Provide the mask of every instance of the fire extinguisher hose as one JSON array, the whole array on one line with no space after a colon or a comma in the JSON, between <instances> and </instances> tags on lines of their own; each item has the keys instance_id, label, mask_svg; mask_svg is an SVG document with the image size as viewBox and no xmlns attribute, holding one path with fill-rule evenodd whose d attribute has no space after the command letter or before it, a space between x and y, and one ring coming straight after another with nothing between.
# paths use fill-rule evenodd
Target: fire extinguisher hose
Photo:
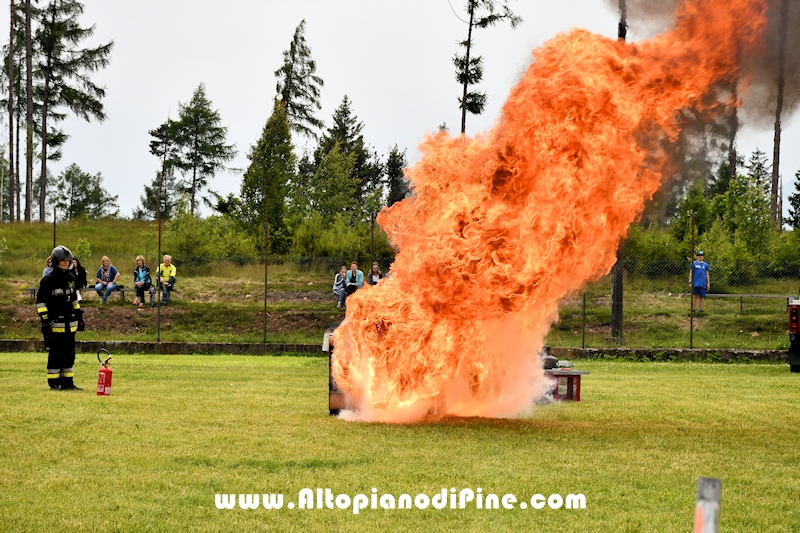
<instances>
[{"instance_id":1,"label":"fire extinguisher hose","mask_svg":"<svg viewBox=\"0 0 800 533\"><path fill-rule=\"evenodd\" d=\"M111 356L109 352L105 348L101 348L97 353L97 357L102 367L107 367L110 360L111 360ZM101 352L108 356L105 360L105 361L102 360L100 356Z\"/></svg>"}]
</instances>

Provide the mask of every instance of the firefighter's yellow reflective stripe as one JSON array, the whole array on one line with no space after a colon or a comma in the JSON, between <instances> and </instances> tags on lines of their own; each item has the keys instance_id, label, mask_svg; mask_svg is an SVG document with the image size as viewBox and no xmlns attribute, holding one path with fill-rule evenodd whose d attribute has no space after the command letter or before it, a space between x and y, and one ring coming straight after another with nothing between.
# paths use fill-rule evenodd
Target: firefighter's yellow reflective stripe
<instances>
[{"instance_id":1,"label":"firefighter's yellow reflective stripe","mask_svg":"<svg viewBox=\"0 0 800 533\"><path fill-rule=\"evenodd\" d=\"M48 309L46 304L39 304L37 307L37 311L39 314L43 313L47 313Z\"/></svg>"},{"instance_id":2,"label":"firefighter's yellow reflective stripe","mask_svg":"<svg viewBox=\"0 0 800 533\"><path fill-rule=\"evenodd\" d=\"M70 332L74 333L77 332L77 325L75 326L70 326Z\"/></svg>"},{"instance_id":3,"label":"firefighter's yellow reflective stripe","mask_svg":"<svg viewBox=\"0 0 800 533\"><path fill-rule=\"evenodd\" d=\"M54 374L48 373L47 379L49 380L52 379L57 379L61 377L59 373Z\"/></svg>"},{"instance_id":4,"label":"firefighter's yellow reflective stripe","mask_svg":"<svg viewBox=\"0 0 800 533\"><path fill-rule=\"evenodd\" d=\"M62 372L60 375L61 377L70 378L74 377L74 372Z\"/></svg>"},{"instance_id":5,"label":"firefighter's yellow reflective stripe","mask_svg":"<svg viewBox=\"0 0 800 533\"><path fill-rule=\"evenodd\" d=\"M65 327L55 327L55 325L52 329L52 332L55 333L64 333L65 331Z\"/></svg>"},{"instance_id":6,"label":"firefighter's yellow reflective stripe","mask_svg":"<svg viewBox=\"0 0 800 533\"><path fill-rule=\"evenodd\" d=\"M48 314L46 313L42 313L41 315L40 313L40 318L43 320L48 320Z\"/></svg>"},{"instance_id":7,"label":"firefighter's yellow reflective stripe","mask_svg":"<svg viewBox=\"0 0 800 533\"><path fill-rule=\"evenodd\" d=\"M76 302L73 302L73 310L81 309L80 308L80 303L78 301L74 301Z\"/></svg>"}]
</instances>

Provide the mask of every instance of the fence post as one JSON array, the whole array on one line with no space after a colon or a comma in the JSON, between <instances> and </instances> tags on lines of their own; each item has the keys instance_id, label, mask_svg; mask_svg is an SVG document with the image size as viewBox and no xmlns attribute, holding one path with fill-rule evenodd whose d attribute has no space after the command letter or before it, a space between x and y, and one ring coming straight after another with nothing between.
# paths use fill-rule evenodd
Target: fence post
<instances>
[{"instance_id":1,"label":"fence post","mask_svg":"<svg viewBox=\"0 0 800 533\"><path fill-rule=\"evenodd\" d=\"M581 348L585 350L585 342L586 320L586 293L584 290L583 297L583 313L582 336L582 341Z\"/></svg>"},{"instance_id":2,"label":"fence post","mask_svg":"<svg viewBox=\"0 0 800 533\"><path fill-rule=\"evenodd\" d=\"M690 349L693 349L693 319L695 310L694 307L694 284L693 280L694 272L694 268L693 259L690 259L690 274L689 278L690 290L689 297L690 295ZM691 248L692 258L695 258L695 241L694 237L695 225L694 213L691 214Z\"/></svg>"},{"instance_id":3,"label":"fence post","mask_svg":"<svg viewBox=\"0 0 800 533\"><path fill-rule=\"evenodd\" d=\"M269 223L267 217L267 210L265 206L264 211L264 344L267 344L267 290L269 287L269 277L267 276L267 272L269 260Z\"/></svg>"},{"instance_id":4,"label":"fence post","mask_svg":"<svg viewBox=\"0 0 800 533\"><path fill-rule=\"evenodd\" d=\"M624 247L624 243L621 241L617 250L617 260L613 267L611 272L612 276L611 321L611 341L616 344L624 345L623 328L624 268L623 261Z\"/></svg>"}]
</instances>

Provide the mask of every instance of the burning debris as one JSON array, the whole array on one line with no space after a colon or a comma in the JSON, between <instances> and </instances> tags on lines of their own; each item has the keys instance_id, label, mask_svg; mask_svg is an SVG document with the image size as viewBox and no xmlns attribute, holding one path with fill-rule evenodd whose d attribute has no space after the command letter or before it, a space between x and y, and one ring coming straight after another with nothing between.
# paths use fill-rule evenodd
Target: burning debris
<instances>
[{"instance_id":1,"label":"burning debris","mask_svg":"<svg viewBox=\"0 0 800 533\"><path fill-rule=\"evenodd\" d=\"M730 95L719 94L719 82L740 78L740 59L751 59L760 51L766 11L763 0L688 0L680 4L675 28L650 40L633 44L595 35L579 28L558 36L535 51L533 64L510 94L495 129L474 138L454 137L441 132L426 139L421 148L424 156L408 175L414 184L414 196L383 211L377 219L399 250L389 278L350 297L346 319L333 335L336 349L331 371L339 388L357 405L360 420L415 421L425 418L435 397L445 397L448 414L463 416L513 416L549 389L537 354L551 323L558 319L558 301L610 271L618 242L661 184L665 166L664 141L676 140L682 129L678 114L690 107L694 113L715 113Z\"/></svg>"}]
</instances>

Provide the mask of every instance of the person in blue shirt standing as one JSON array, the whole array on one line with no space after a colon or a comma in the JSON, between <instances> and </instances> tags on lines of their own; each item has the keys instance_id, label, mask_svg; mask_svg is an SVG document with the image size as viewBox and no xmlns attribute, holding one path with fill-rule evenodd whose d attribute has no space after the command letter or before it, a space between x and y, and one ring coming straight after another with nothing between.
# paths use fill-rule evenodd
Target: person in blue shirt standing
<instances>
[{"instance_id":1,"label":"person in blue shirt standing","mask_svg":"<svg viewBox=\"0 0 800 533\"><path fill-rule=\"evenodd\" d=\"M690 281L692 288L692 313L696 310L701 313L703 312L704 299L708 290L710 290L710 269L707 263L704 262L704 252L701 250L697 252L697 260L692 263L692 271L690 275Z\"/></svg>"}]
</instances>

